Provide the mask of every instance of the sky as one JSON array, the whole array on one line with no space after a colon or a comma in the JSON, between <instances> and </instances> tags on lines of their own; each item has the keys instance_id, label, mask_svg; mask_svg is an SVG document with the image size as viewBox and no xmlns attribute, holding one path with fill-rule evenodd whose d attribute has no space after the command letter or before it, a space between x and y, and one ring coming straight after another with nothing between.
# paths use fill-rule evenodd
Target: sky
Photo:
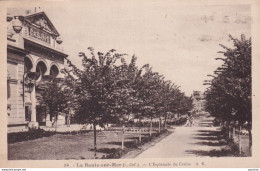
<instances>
[{"instance_id":1,"label":"sky","mask_svg":"<svg viewBox=\"0 0 260 171\"><path fill-rule=\"evenodd\" d=\"M216 52L224 50L218 45L221 44L232 47L232 42L227 35L231 34L234 38L240 38L241 34L245 34L248 39L251 35L251 29L250 6L246 5L209 6L201 5L178 6L173 4L161 3L131 3L125 4L123 0L116 3L105 3L100 3L96 2L89 4L70 3L70 5L62 5L58 7L41 7L50 19L62 37L64 49L72 61L77 65L81 63L78 57L79 52L88 52L87 47L93 47L96 52L106 52L111 49L116 49L118 53L125 53L129 54L125 58L129 60L134 53L138 57L137 65L141 66L148 63L153 67L153 70L165 76L166 80L170 80L189 96L194 90L203 91L207 88L203 84L203 80L209 79L208 74L212 74L215 69L222 64L214 59L223 55Z\"/></svg>"}]
</instances>

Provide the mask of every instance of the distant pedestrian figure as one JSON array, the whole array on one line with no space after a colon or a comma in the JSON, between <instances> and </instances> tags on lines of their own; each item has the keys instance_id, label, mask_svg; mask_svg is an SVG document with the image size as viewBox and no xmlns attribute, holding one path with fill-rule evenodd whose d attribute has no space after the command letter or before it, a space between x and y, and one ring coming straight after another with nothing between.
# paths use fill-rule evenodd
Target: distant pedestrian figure
<instances>
[{"instance_id":1,"label":"distant pedestrian figure","mask_svg":"<svg viewBox=\"0 0 260 171\"><path fill-rule=\"evenodd\" d=\"M193 126L194 125L193 116L191 114L190 119L190 126Z\"/></svg>"},{"instance_id":2,"label":"distant pedestrian figure","mask_svg":"<svg viewBox=\"0 0 260 171\"><path fill-rule=\"evenodd\" d=\"M187 120L185 124L185 126L189 126L190 127L194 125L193 119L192 115L189 115L187 118Z\"/></svg>"},{"instance_id":3,"label":"distant pedestrian figure","mask_svg":"<svg viewBox=\"0 0 260 171\"><path fill-rule=\"evenodd\" d=\"M190 126L190 116L188 116L186 121L185 126Z\"/></svg>"}]
</instances>

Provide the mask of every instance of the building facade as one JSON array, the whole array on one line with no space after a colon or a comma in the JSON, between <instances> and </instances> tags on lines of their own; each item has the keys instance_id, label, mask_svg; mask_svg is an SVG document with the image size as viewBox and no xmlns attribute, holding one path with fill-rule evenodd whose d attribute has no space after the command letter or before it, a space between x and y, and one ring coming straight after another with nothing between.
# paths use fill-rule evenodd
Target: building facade
<instances>
[{"instance_id":1,"label":"building facade","mask_svg":"<svg viewBox=\"0 0 260 171\"><path fill-rule=\"evenodd\" d=\"M199 113L205 112L204 111L204 103L205 105L204 93L203 93L200 91L193 91L192 97L193 101L194 110L193 111L198 114Z\"/></svg>"},{"instance_id":2,"label":"building facade","mask_svg":"<svg viewBox=\"0 0 260 171\"><path fill-rule=\"evenodd\" d=\"M68 55L64 53L61 40L60 35L50 20L44 12L38 12L24 11L13 9L8 9L7 20L7 97L7 106L8 128L8 132L26 131L29 127L36 128L40 125L50 126L52 122L52 119L46 110L40 106L37 99L40 95L40 86L48 76L62 79L64 75L60 72L64 67L64 60ZM64 123L64 119L60 117L59 120L60 124Z\"/></svg>"}]
</instances>

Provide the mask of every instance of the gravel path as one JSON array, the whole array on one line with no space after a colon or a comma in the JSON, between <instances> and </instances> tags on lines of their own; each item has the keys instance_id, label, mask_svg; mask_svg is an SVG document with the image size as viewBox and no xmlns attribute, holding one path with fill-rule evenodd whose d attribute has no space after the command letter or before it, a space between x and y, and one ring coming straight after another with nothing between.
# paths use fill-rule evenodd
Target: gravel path
<instances>
[{"instance_id":1,"label":"gravel path","mask_svg":"<svg viewBox=\"0 0 260 171\"><path fill-rule=\"evenodd\" d=\"M186 157L195 157L202 156L214 157L229 156L230 152L228 151L224 142L220 140L218 135L220 133L218 128L212 126L212 119L214 118L209 117L200 118L194 119L194 126L190 127L186 127L184 126L180 127L176 127L174 133L170 135L158 143L154 146L145 151L135 158L165 158Z\"/></svg>"}]
</instances>

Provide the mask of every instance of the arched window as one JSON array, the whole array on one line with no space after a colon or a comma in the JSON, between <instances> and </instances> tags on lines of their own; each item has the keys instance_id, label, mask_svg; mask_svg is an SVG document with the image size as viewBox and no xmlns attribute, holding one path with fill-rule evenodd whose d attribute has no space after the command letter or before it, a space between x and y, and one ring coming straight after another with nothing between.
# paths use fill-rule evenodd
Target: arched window
<instances>
[{"instance_id":1,"label":"arched window","mask_svg":"<svg viewBox=\"0 0 260 171\"><path fill-rule=\"evenodd\" d=\"M36 66L36 72L40 73L39 74L39 78L38 76L37 80L40 80L47 70L47 66L46 65L43 61L39 61Z\"/></svg>"},{"instance_id":2,"label":"arched window","mask_svg":"<svg viewBox=\"0 0 260 171\"><path fill-rule=\"evenodd\" d=\"M24 72L28 72L32 69L33 65L32 61L27 57L25 57L24 60Z\"/></svg>"},{"instance_id":3,"label":"arched window","mask_svg":"<svg viewBox=\"0 0 260 171\"><path fill-rule=\"evenodd\" d=\"M56 65L52 65L50 69L50 75L54 76L52 77L57 77L58 73L59 75L59 70L57 66Z\"/></svg>"}]
</instances>

